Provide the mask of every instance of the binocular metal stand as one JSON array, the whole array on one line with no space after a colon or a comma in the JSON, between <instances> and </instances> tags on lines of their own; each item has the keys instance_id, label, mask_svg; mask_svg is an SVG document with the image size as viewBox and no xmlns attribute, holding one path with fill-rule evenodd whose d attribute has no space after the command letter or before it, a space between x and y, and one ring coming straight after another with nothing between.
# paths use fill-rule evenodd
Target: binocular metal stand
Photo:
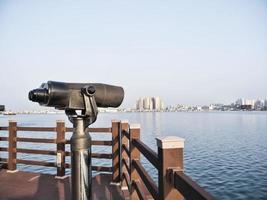
<instances>
[{"instance_id":1,"label":"binocular metal stand","mask_svg":"<svg viewBox=\"0 0 267 200\"><path fill-rule=\"evenodd\" d=\"M92 178L91 169L91 138L89 134L84 130L87 128L86 123L86 119L79 117L72 117L74 132L71 138L71 175L72 197L73 200L87 200L91 199L91 182Z\"/></svg>"},{"instance_id":2,"label":"binocular metal stand","mask_svg":"<svg viewBox=\"0 0 267 200\"><path fill-rule=\"evenodd\" d=\"M86 130L89 125L96 121L97 115L97 108L94 96L94 90L90 91L87 87L82 93L85 103L85 109L82 114L78 115L75 110L66 110L66 115L67 113L69 119L73 125L74 131L70 141L71 141L71 178L72 196L72 200L92 200L92 181L91 158L91 138L89 134Z\"/></svg>"}]
</instances>

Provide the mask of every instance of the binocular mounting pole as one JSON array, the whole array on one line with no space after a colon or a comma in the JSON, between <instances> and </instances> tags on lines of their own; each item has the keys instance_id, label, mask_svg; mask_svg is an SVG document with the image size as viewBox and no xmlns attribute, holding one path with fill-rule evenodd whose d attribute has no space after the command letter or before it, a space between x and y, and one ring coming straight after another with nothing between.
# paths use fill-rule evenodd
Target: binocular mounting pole
<instances>
[{"instance_id":1,"label":"binocular mounting pole","mask_svg":"<svg viewBox=\"0 0 267 200\"><path fill-rule=\"evenodd\" d=\"M81 89L81 94L83 95L85 106L85 110L80 114L82 115L77 115L76 110L66 110L66 113L73 125L74 131L70 141L71 141L71 176L72 196L72 200L92 200L92 181L91 158L91 138L89 134L86 129L89 125L96 121L97 115L97 107L96 102L94 97L95 89L92 85Z\"/></svg>"}]
</instances>

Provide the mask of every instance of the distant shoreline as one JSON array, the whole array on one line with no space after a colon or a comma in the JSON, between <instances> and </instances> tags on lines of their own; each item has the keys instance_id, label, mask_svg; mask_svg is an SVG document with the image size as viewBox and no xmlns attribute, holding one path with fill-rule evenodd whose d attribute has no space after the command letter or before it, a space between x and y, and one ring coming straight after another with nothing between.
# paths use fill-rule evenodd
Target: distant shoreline
<instances>
[{"instance_id":1,"label":"distant shoreline","mask_svg":"<svg viewBox=\"0 0 267 200\"><path fill-rule=\"evenodd\" d=\"M194 111L188 110L190 111L182 111L184 110L178 111L137 111L131 110L133 111L110 111L112 112L106 111L102 111L98 113L111 113L109 114L117 113L222 113L227 112L238 113L254 113L252 112L261 113L267 113L266 109L262 111L258 110L224 110L226 111L218 110L210 110ZM63 115L66 113L62 112L12 112L12 114L6 114L0 113L0 116L7 116L24 115Z\"/></svg>"}]
</instances>

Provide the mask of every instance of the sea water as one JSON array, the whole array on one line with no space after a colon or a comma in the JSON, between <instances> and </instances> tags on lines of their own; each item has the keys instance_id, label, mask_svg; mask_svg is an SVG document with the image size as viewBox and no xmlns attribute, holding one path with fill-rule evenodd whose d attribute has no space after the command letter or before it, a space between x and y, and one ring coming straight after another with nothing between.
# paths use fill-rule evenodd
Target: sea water
<instances>
[{"instance_id":1,"label":"sea water","mask_svg":"<svg viewBox=\"0 0 267 200\"><path fill-rule=\"evenodd\" d=\"M131 123L139 123L141 126L141 140L157 152L156 142L155 138L163 136L176 136L185 138L184 161L185 173L218 199L267 199L267 112L191 112L163 113L151 112L149 113L100 113L96 123L91 127L111 127L111 119L127 120ZM51 127L56 125L56 120L65 120L66 126L71 127L71 124L65 115L61 114L57 114L41 115L33 114L30 115L0 116L0 126L8 126L8 120L16 120L19 126L47 126ZM55 174L57 169L53 168L23 165L21 163L18 168L25 171L32 171ZM18 148L30 148L55 150L57 145L53 144L18 143ZM54 138L56 133L18 132L18 137ZM24 154L18 153L18 158L55 162L55 156L45 156ZM157 172L151 164L143 157L140 158L143 164L155 181L157 181ZM107 133L91 133L93 139L111 140L111 135ZM106 159L93 159L93 165L107 166L111 166L111 161ZM111 147L93 147L92 152L111 152ZM0 141L0 147L8 146L6 142ZM0 151L0 157L7 157L7 153ZM7 131L1 131L0 136L7 136ZM67 133L66 137L70 139L71 133ZM69 145L67 145L67 150L69 150ZM66 162L70 162L69 157ZM66 173L71 173L68 169Z\"/></svg>"}]
</instances>

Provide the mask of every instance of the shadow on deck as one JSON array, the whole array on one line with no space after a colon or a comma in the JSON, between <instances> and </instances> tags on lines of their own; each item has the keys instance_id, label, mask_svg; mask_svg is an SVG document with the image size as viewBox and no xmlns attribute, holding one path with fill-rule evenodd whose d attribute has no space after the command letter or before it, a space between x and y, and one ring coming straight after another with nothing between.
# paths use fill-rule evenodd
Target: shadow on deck
<instances>
[{"instance_id":1,"label":"shadow on deck","mask_svg":"<svg viewBox=\"0 0 267 200\"><path fill-rule=\"evenodd\" d=\"M3 200L45 200L49 199L58 200L71 200L70 185L70 177L63 179L57 179L52 175L24 172L19 171L14 173L8 173L7 170L0 169L0 199ZM100 174L93 178L92 183L93 186L92 191L92 195L94 200L101 199L117 199L115 200L125 199L125 198L119 187L115 185L110 185L111 179L111 174Z\"/></svg>"}]
</instances>

